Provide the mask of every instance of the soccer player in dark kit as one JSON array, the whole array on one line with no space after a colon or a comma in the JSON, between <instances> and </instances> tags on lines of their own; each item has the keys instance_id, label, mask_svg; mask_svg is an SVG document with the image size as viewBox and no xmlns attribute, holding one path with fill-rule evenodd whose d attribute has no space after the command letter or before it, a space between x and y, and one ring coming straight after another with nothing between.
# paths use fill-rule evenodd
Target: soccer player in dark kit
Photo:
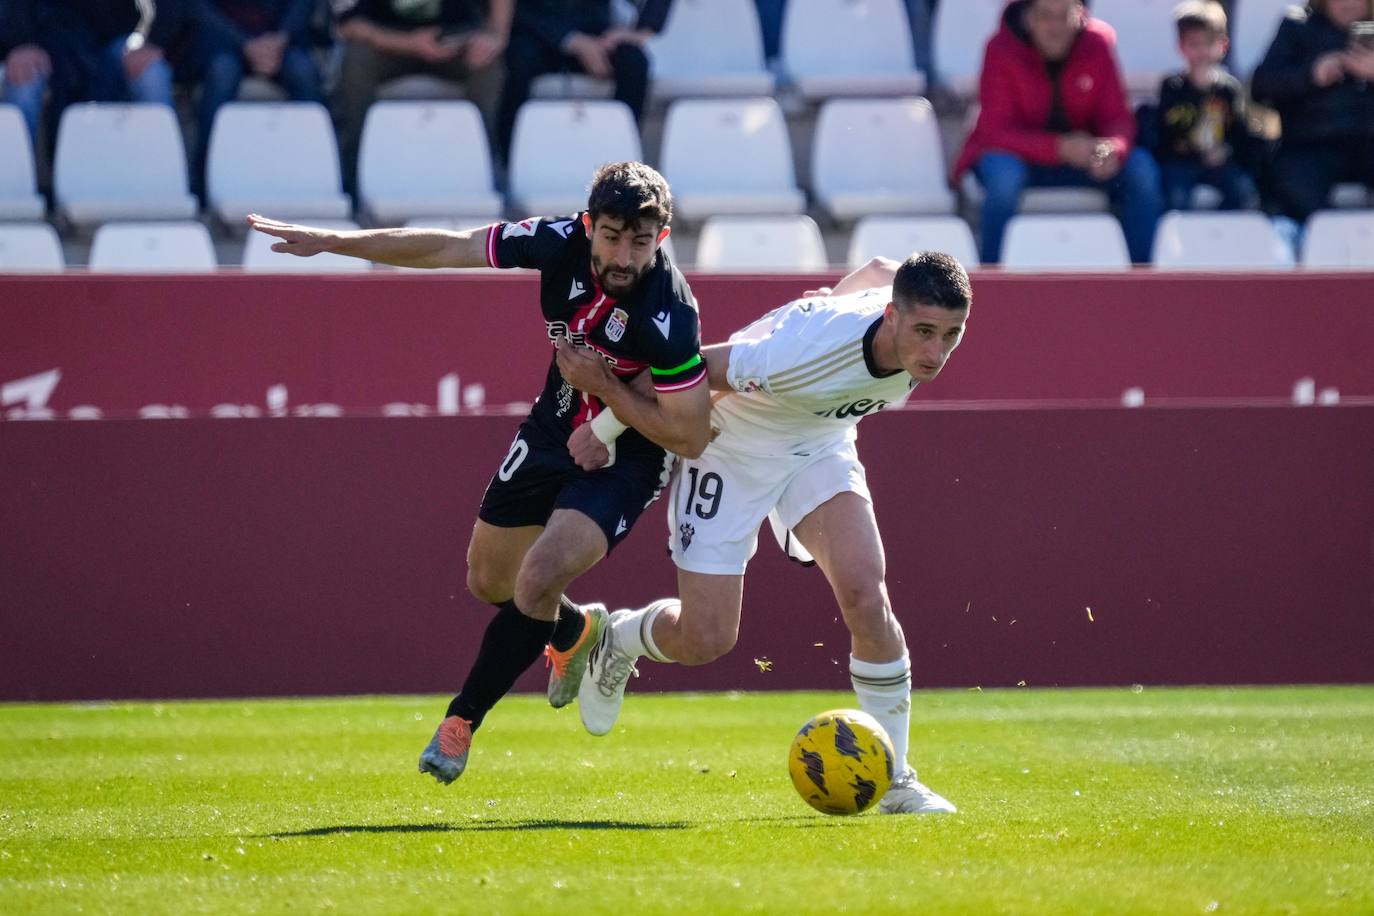
<instances>
[{"instance_id":1,"label":"soccer player in dark kit","mask_svg":"<svg viewBox=\"0 0 1374 916\"><path fill-rule=\"evenodd\" d=\"M601 637L608 615L603 605L576 606L563 595L566 587L619 543L667 480L673 453L695 458L708 444L710 402L695 302L684 278L659 247L670 231L671 199L666 181L653 169L636 161L605 165L595 175L585 212L560 218L533 218L456 232L416 229L335 231L248 216L251 227L281 239L272 250L304 256L331 252L404 267L521 267L541 271L540 302L552 347L588 347L603 357L615 375L628 381L649 370L655 397L625 384L604 403L569 386L552 358L543 390L485 492L467 554L469 591L498 609L484 633L475 663L420 760L420 769L449 784L464 772L473 735L487 713L542 653L553 662L548 699L557 707L575 699L589 653ZM590 473L579 468L567 450L570 433L608 407L630 430L616 440L613 464Z\"/></svg>"}]
</instances>

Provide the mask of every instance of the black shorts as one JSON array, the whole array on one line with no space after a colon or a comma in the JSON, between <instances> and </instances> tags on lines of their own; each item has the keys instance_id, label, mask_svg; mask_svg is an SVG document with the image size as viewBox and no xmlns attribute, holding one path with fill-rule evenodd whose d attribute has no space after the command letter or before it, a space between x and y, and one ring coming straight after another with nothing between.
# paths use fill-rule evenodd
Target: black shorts
<instances>
[{"instance_id":1,"label":"black shorts","mask_svg":"<svg viewBox=\"0 0 1374 916\"><path fill-rule=\"evenodd\" d=\"M497 527L544 526L555 509L575 509L593 520L605 534L609 552L625 537L645 508L656 498L668 479L672 457L657 449L624 449L611 467L587 473L577 466L567 450L566 442L557 441L529 420L523 422L515 439L484 494L478 516L484 522Z\"/></svg>"}]
</instances>

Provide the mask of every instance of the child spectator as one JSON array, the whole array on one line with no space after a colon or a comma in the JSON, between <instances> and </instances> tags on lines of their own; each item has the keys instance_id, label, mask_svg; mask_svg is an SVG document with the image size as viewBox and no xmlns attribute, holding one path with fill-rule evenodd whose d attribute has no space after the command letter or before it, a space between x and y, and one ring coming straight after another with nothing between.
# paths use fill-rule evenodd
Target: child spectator
<instances>
[{"instance_id":1,"label":"child spectator","mask_svg":"<svg viewBox=\"0 0 1374 916\"><path fill-rule=\"evenodd\" d=\"M1228 51L1227 18L1220 4L1203 0L1188 0L1174 10L1180 50L1188 68L1163 80L1159 95L1159 161L1166 207L1176 210L1190 210L1194 188L1200 184L1216 188L1221 194L1221 209L1244 209L1256 205L1255 183L1235 159L1247 139L1244 108L1245 94L1240 82L1219 65Z\"/></svg>"}]
</instances>

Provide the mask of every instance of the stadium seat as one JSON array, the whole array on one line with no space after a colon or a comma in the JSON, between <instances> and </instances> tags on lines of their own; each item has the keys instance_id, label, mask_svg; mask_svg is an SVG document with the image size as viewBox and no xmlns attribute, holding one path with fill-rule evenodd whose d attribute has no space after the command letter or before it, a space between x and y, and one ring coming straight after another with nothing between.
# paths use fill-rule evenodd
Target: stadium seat
<instances>
[{"instance_id":1,"label":"stadium seat","mask_svg":"<svg viewBox=\"0 0 1374 916\"><path fill-rule=\"evenodd\" d=\"M63 113L58 129L53 175L56 210L77 225L91 225L118 219L182 219L194 217L199 207L188 189L187 162L179 126L172 108L158 104L126 104L88 103L69 106Z\"/></svg>"},{"instance_id":2,"label":"stadium seat","mask_svg":"<svg viewBox=\"0 0 1374 916\"><path fill-rule=\"evenodd\" d=\"M946 2L936 5L933 22L932 56L939 83L946 88L966 98L976 97L986 44L999 28L1006 0L959 0L959 2Z\"/></svg>"},{"instance_id":3,"label":"stadium seat","mask_svg":"<svg viewBox=\"0 0 1374 916\"><path fill-rule=\"evenodd\" d=\"M337 145L329 115L322 105L306 102L268 103L232 103L220 107L211 132L207 169L207 188L210 208L230 227L240 229L248 212L295 219L340 219L348 216L351 208L348 197L342 193Z\"/></svg>"},{"instance_id":4,"label":"stadium seat","mask_svg":"<svg viewBox=\"0 0 1374 916\"><path fill-rule=\"evenodd\" d=\"M1300 4L1295 0L1243 0L1233 5L1229 26L1231 41L1230 68L1240 80L1249 80L1254 70L1262 60L1274 38L1279 24L1289 9Z\"/></svg>"},{"instance_id":5,"label":"stadium seat","mask_svg":"<svg viewBox=\"0 0 1374 916\"><path fill-rule=\"evenodd\" d=\"M614 94L615 84L612 79L595 77L584 74L567 72L541 74L532 81L530 89L530 98L550 100L601 100L610 99Z\"/></svg>"},{"instance_id":6,"label":"stadium seat","mask_svg":"<svg viewBox=\"0 0 1374 916\"><path fill-rule=\"evenodd\" d=\"M859 267L873 257L881 256L902 260L914 252L928 250L941 251L953 256L968 269L976 268L980 262L974 238L967 223L956 216L901 217L874 216L862 219L855 225L848 248L848 265L852 268Z\"/></svg>"},{"instance_id":7,"label":"stadium seat","mask_svg":"<svg viewBox=\"0 0 1374 916\"><path fill-rule=\"evenodd\" d=\"M671 185L677 213L685 220L698 221L714 215L765 214L794 214L802 212L806 201L796 182L791 145L781 109L772 98L728 100L680 100L670 105L664 125L661 168Z\"/></svg>"},{"instance_id":8,"label":"stadium seat","mask_svg":"<svg viewBox=\"0 0 1374 916\"><path fill-rule=\"evenodd\" d=\"M186 273L212 271L218 266L211 238L205 226L195 221L170 222L115 222L103 224L95 233L88 268L100 272L155 272Z\"/></svg>"},{"instance_id":9,"label":"stadium seat","mask_svg":"<svg viewBox=\"0 0 1374 916\"><path fill-rule=\"evenodd\" d=\"M250 231L247 236L242 263L244 271L254 273L320 273L363 272L371 269L371 262L362 259L327 253L304 258L289 254L273 252L270 246L280 240L260 232ZM345 220L316 220L311 224L322 228L344 230L358 229L357 223Z\"/></svg>"},{"instance_id":10,"label":"stadium seat","mask_svg":"<svg viewBox=\"0 0 1374 916\"><path fill-rule=\"evenodd\" d=\"M532 100L520 106L512 137L509 171L509 201L512 212L518 216L567 214L585 209L587 191L596 169L605 163L643 158L638 131L629 107L618 101L566 101Z\"/></svg>"},{"instance_id":11,"label":"stadium seat","mask_svg":"<svg viewBox=\"0 0 1374 916\"><path fill-rule=\"evenodd\" d=\"M45 210L44 200L36 191L36 173L32 147L27 128L18 109L10 104L0 104L0 220L33 220L42 218Z\"/></svg>"},{"instance_id":12,"label":"stadium seat","mask_svg":"<svg viewBox=\"0 0 1374 916\"><path fill-rule=\"evenodd\" d=\"M1285 270L1293 268L1294 254L1263 213L1255 211L1205 213L1171 212L1164 215L1156 232L1152 259L1155 267L1162 270Z\"/></svg>"},{"instance_id":13,"label":"stadium seat","mask_svg":"<svg viewBox=\"0 0 1374 916\"><path fill-rule=\"evenodd\" d=\"M1323 211L1313 214L1307 222L1302 253L1302 266L1314 269L1343 269L1374 270L1374 210L1337 212Z\"/></svg>"},{"instance_id":14,"label":"stadium seat","mask_svg":"<svg viewBox=\"0 0 1374 916\"><path fill-rule=\"evenodd\" d=\"M1010 271L1122 271L1130 268L1131 261L1120 225L1113 216L1102 214L1043 215L1017 215L1008 223L1002 254L1002 267Z\"/></svg>"},{"instance_id":15,"label":"stadium seat","mask_svg":"<svg viewBox=\"0 0 1374 916\"><path fill-rule=\"evenodd\" d=\"M474 225L495 220L502 212L502 199L494 189L486 130L475 104L465 101L432 102L378 102L369 107L360 142L358 183L360 208L381 224L394 225L414 216L468 216Z\"/></svg>"},{"instance_id":16,"label":"stadium seat","mask_svg":"<svg viewBox=\"0 0 1374 916\"><path fill-rule=\"evenodd\" d=\"M1023 190L1020 202L1019 213L1081 213L1106 212L1111 208L1108 194L1095 188L1085 187L1033 187ZM985 195L983 189L974 172L969 170L964 176L959 187L966 202L973 208L981 206Z\"/></svg>"},{"instance_id":17,"label":"stadium seat","mask_svg":"<svg viewBox=\"0 0 1374 916\"><path fill-rule=\"evenodd\" d=\"M836 219L849 220L868 214L952 213L956 197L948 186L938 123L933 109L924 98L882 100L835 100L825 103L820 110L812 148L812 190L818 203Z\"/></svg>"},{"instance_id":18,"label":"stadium seat","mask_svg":"<svg viewBox=\"0 0 1374 916\"><path fill-rule=\"evenodd\" d=\"M787 4L781 33L781 59L797 90L806 98L815 99L843 95L918 95L925 91L925 76L915 65L910 25L901 0L811 0Z\"/></svg>"},{"instance_id":19,"label":"stadium seat","mask_svg":"<svg viewBox=\"0 0 1374 916\"><path fill-rule=\"evenodd\" d=\"M462 83L429 74L416 73L389 80L378 86L375 101L414 101L465 100L467 95Z\"/></svg>"},{"instance_id":20,"label":"stadium seat","mask_svg":"<svg viewBox=\"0 0 1374 916\"><path fill-rule=\"evenodd\" d=\"M1092 16L1110 25L1116 33L1117 51L1128 93L1138 97L1155 95L1164 76L1179 70L1182 65L1178 50L1178 37L1172 14L1179 0L1093 0L1091 7Z\"/></svg>"},{"instance_id":21,"label":"stadium seat","mask_svg":"<svg viewBox=\"0 0 1374 916\"><path fill-rule=\"evenodd\" d=\"M61 271L66 265L60 240L55 230L48 223L0 223L0 272Z\"/></svg>"},{"instance_id":22,"label":"stadium seat","mask_svg":"<svg viewBox=\"0 0 1374 916\"><path fill-rule=\"evenodd\" d=\"M652 64L651 90L656 98L670 99L688 96L757 96L774 94L776 79L765 67L760 26L754 0L676 0L671 5L668 20L661 34L649 42L648 50Z\"/></svg>"},{"instance_id":23,"label":"stadium seat","mask_svg":"<svg viewBox=\"0 0 1374 916\"><path fill-rule=\"evenodd\" d=\"M746 217L734 216L712 217L704 223L698 242L696 269L700 271L735 272L777 272L800 271L817 272L827 270L828 262L821 234L814 221L804 215Z\"/></svg>"}]
</instances>

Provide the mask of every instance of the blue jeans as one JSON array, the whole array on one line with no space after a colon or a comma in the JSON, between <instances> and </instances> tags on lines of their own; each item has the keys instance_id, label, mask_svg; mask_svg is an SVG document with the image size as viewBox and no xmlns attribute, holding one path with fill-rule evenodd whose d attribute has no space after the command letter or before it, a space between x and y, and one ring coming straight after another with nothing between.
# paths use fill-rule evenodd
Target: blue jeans
<instances>
[{"instance_id":1,"label":"blue jeans","mask_svg":"<svg viewBox=\"0 0 1374 916\"><path fill-rule=\"evenodd\" d=\"M100 59L96 69L96 80L90 91L93 101L124 101L158 103L173 107L172 68L165 58L157 59L147 66L139 77L133 80L127 79L123 66L123 58L127 36L121 36L102 48Z\"/></svg>"},{"instance_id":2,"label":"blue jeans","mask_svg":"<svg viewBox=\"0 0 1374 916\"><path fill-rule=\"evenodd\" d=\"M1120 219L1132 262L1149 263L1156 225L1163 209L1158 168L1152 156L1141 148L1131 151L1118 174L1107 182L1094 181L1085 171L1068 166L1035 166L1010 153L999 151L986 152L973 167L986 193L981 215L982 261L998 264L1006 225L1018 211L1021 192L1027 187L1093 187L1108 193Z\"/></svg>"},{"instance_id":3,"label":"blue jeans","mask_svg":"<svg viewBox=\"0 0 1374 916\"><path fill-rule=\"evenodd\" d=\"M241 50L232 48L218 48L207 53L200 104L197 113L197 131L195 164L192 173L192 182L197 184L201 180L206 159L210 134L216 113L221 106L236 99L246 70ZM286 91L292 100L323 103L321 76L308 50L302 47L293 46L286 48L279 71L274 78Z\"/></svg>"},{"instance_id":4,"label":"blue jeans","mask_svg":"<svg viewBox=\"0 0 1374 916\"><path fill-rule=\"evenodd\" d=\"M1238 210L1253 207L1257 200L1256 187L1249 174L1233 161L1214 167L1208 167L1197 161L1173 158L1166 158L1160 162L1164 201L1169 210L1192 210L1191 202L1194 188L1199 185L1208 185L1218 190L1222 196L1219 210Z\"/></svg>"},{"instance_id":5,"label":"blue jeans","mask_svg":"<svg viewBox=\"0 0 1374 916\"><path fill-rule=\"evenodd\" d=\"M45 75L36 74L33 79L23 84L16 85L6 79L3 84L3 101L15 105L19 110L28 128L31 142L37 144L38 126L47 89L48 80Z\"/></svg>"}]
</instances>

